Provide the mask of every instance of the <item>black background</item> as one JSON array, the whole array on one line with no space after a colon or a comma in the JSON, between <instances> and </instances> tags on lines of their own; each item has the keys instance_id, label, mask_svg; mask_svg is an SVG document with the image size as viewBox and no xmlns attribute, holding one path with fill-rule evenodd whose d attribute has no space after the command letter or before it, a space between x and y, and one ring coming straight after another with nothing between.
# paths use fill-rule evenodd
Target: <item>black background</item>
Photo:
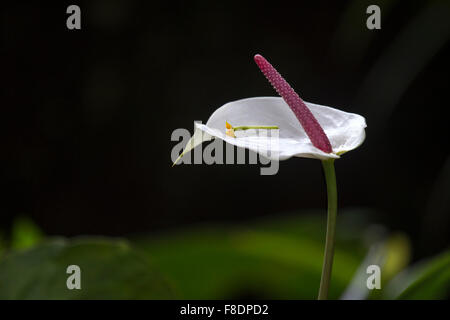
<instances>
[{"instance_id":1,"label":"black background","mask_svg":"<svg viewBox=\"0 0 450 320\"><path fill-rule=\"evenodd\" d=\"M450 25L448 1L308 1L276 2L150 1L104 1L51 3L42 2L9 4L3 8L2 54L3 58L2 141L2 191L0 228L8 231L14 218L20 215L30 216L47 234L69 235L90 234L121 235L159 230L201 221L241 221L251 217L325 207L326 196L320 161L296 158L281 162L278 175L260 177L258 165L187 165L171 168L172 130L186 127L192 132L194 120L206 121L214 110L227 102L246 97L276 95L253 62L253 54L261 53L278 69L305 100L338 108L363 115L367 121L367 138L363 145L336 162L340 208L369 208L382 223L393 229L406 231L414 241L416 258L437 252L448 246L450 161L448 155L448 64ZM381 6L382 30L367 30L365 9L370 3ZM66 9L71 3L81 6L82 30L68 30Z\"/></svg>"}]
</instances>

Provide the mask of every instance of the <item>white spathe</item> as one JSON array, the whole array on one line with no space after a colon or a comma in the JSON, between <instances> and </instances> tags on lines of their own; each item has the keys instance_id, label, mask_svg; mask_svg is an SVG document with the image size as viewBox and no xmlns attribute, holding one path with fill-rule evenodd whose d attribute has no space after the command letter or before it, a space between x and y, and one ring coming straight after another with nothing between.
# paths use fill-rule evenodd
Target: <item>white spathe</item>
<instances>
[{"instance_id":1,"label":"white spathe","mask_svg":"<svg viewBox=\"0 0 450 320\"><path fill-rule=\"evenodd\" d=\"M333 152L328 154L320 150L313 145L295 115L281 97L254 97L230 102L217 109L208 120L206 124L196 123L194 135L187 144L182 154L175 163L185 154L203 142L217 138L233 145L254 151L272 160L284 160L294 157L315 158L323 160L334 158L339 158L339 155L354 149L361 145L365 138L365 131L366 125L365 118L357 114L349 113L330 107L305 102L324 130L330 141ZM226 120L233 126L279 126L278 139L273 139L273 130L255 129L235 132L236 139L225 134L226 130L225 126Z\"/></svg>"}]
</instances>

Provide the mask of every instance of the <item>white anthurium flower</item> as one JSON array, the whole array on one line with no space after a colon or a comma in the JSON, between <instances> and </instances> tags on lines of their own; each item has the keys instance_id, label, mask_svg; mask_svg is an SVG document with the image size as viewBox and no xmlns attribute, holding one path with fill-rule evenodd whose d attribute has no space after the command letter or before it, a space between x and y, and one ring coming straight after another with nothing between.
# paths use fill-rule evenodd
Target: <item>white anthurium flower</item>
<instances>
[{"instance_id":1,"label":"white anthurium flower","mask_svg":"<svg viewBox=\"0 0 450 320\"><path fill-rule=\"evenodd\" d=\"M337 212L337 191L334 161L342 154L358 147L364 141L366 124L365 119L359 115L342 111L334 108L310 103L305 103L269 62L260 55L256 55L254 59L259 68L281 97L262 97L250 98L227 103L215 111L205 125L196 123L195 132L183 151L174 164L185 154L203 142L213 139L220 139L230 144L256 152L272 160L283 160L293 157L317 158L322 161L327 188L328 202L328 213L324 260L319 290L318 299L327 299L329 290L334 253L335 232Z\"/></svg>"},{"instance_id":2,"label":"white anthurium flower","mask_svg":"<svg viewBox=\"0 0 450 320\"><path fill-rule=\"evenodd\" d=\"M254 97L231 102L226 104L219 108L211 115L206 124L195 123L195 133L184 149L182 156L202 143L216 138L238 147L245 148L258 153L272 160L285 160L293 157L316 158L322 160L333 158L337 159L342 154L358 147L364 140L366 123L363 117L353 113L348 113L334 108L306 102L307 106L320 124L330 141L333 152L327 153L314 146L293 112L284 100L278 97ZM269 132L265 134L260 131L270 131L277 129L254 129L234 131L236 137L228 136L226 126L227 122L235 126L256 126L260 127L269 126L277 126L279 129L277 142Z\"/></svg>"}]
</instances>

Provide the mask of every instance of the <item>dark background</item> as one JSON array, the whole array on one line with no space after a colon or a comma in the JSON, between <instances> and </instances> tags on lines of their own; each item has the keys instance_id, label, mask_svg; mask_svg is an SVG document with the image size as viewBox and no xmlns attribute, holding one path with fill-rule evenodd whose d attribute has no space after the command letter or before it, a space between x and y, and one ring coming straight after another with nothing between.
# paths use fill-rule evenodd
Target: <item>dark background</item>
<instances>
[{"instance_id":1,"label":"dark background","mask_svg":"<svg viewBox=\"0 0 450 320\"><path fill-rule=\"evenodd\" d=\"M90 234L123 235L148 232L203 221L233 221L237 223L252 217L323 207L325 216L326 192L319 161L297 158L282 162L277 176L259 176L259 165L187 165L171 168L172 130L186 127L192 132L194 120L206 121L214 110L227 102L246 97L276 95L253 62L253 55L258 52L271 61L306 101L332 106L363 115L367 121L367 139L361 147L345 155L336 163L340 208L368 208L374 212L374 219L395 230L406 231L414 241L415 259L438 252L448 246L449 222L450 159L448 155L448 65L450 25L450 5L444 1L297 1L290 3L187 1L103 1L69 2L53 5L42 2L8 5L3 8L2 53L3 96L2 103L2 185L0 228L7 233L15 216L30 216L47 234L67 235ZM382 30L367 30L365 10L370 3L381 6ZM68 30L66 9L71 3L81 6L82 30Z\"/></svg>"}]
</instances>

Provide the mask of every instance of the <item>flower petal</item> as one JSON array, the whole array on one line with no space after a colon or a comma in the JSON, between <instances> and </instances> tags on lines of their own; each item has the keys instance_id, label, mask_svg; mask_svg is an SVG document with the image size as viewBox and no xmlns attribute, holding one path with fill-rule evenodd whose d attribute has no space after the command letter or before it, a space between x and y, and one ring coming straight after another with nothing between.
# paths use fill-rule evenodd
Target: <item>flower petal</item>
<instances>
[{"instance_id":1,"label":"flower petal","mask_svg":"<svg viewBox=\"0 0 450 320\"><path fill-rule=\"evenodd\" d=\"M172 166L172 167L175 166L182 157L196 147L204 142L212 140L213 138L209 135L205 133L201 130L197 129L197 123L195 123L196 128L194 132L194 134L187 143L183 151L179 157L175 160Z\"/></svg>"},{"instance_id":2,"label":"flower petal","mask_svg":"<svg viewBox=\"0 0 450 320\"><path fill-rule=\"evenodd\" d=\"M197 123L195 134L184 150L183 154L189 151L199 144L214 137L236 146L252 150L272 160L285 160L291 157L317 158L323 160L333 158L339 158L339 155L356 148L364 141L366 124L364 117L329 107L305 102L324 130L332 145L333 153L325 153L313 145L302 127L298 125L298 119L281 97L257 97L239 100L225 104L214 112L205 125ZM280 128L277 139L273 139L270 132L266 134L257 134L255 130L247 130L243 133L236 131L236 138L225 135L225 125L227 121L234 126L272 126L276 125ZM201 132L206 133L203 138Z\"/></svg>"}]
</instances>

